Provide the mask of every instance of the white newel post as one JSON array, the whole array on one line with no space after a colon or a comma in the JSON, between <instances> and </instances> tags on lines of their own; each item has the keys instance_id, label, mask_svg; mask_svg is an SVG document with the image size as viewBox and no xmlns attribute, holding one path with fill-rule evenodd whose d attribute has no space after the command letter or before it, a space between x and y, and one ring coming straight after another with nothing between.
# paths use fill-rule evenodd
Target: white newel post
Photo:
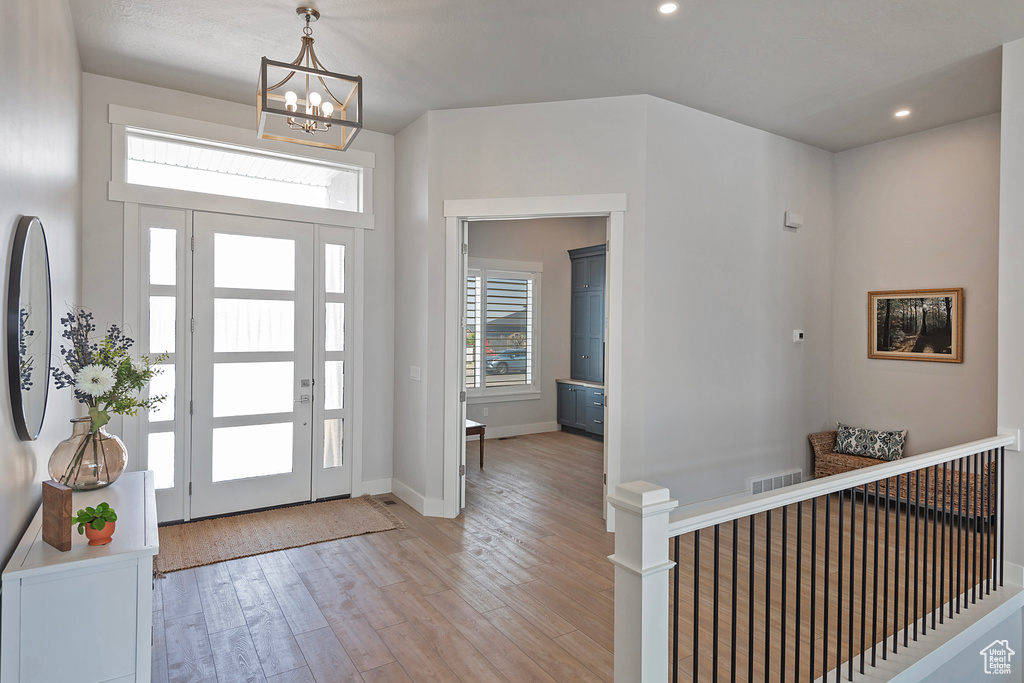
<instances>
[{"instance_id":1,"label":"white newel post","mask_svg":"<svg viewBox=\"0 0 1024 683\"><path fill-rule=\"evenodd\" d=\"M608 501L615 509L615 554L609 557L615 566L614 649L614 674L616 683L666 683L669 679L668 643L669 613L669 571L676 563L669 561L668 525L670 512L678 505L666 488L642 481L618 485Z\"/></svg>"}]
</instances>

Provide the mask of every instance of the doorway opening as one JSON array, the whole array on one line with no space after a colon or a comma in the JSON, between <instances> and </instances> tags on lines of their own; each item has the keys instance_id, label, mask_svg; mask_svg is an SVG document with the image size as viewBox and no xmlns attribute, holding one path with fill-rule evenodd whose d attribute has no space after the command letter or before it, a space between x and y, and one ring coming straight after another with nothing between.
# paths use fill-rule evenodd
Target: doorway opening
<instances>
[{"instance_id":1,"label":"doorway opening","mask_svg":"<svg viewBox=\"0 0 1024 683\"><path fill-rule=\"evenodd\" d=\"M575 490L574 502L589 504L592 513L602 514L604 395L604 360L607 216L467 221L466 354L467 486L502 476L496 468L515 473L522 487L537 495L543 487L549 494L559 495L559 489ZM573 471L590 473L588 480L597 485L593 491L579 491L577 477L565 476L569 460ZM492 470L485 467L487 438L492 441Z\"/></svg>"},{"instance_id":2,"label":"doorway opening","mask_svg":"<svg viewBox=\"0 0 1024 683\"><path fill-rule=\"evenodd\" d=\"M621 383L622 238L626 205L625 194L531 198L446 201L446 311L444 515L454 518L465 504L466 448L466 419L490 418L491 405L500 411L486 436L540 433L559 429L557 380L576 377L571 350L572 271L568 250L606 245L601 281L608 286L595 317L603 334L602 382L597 382L601 403L592 414L604 433L601 500L619 480L621 445L621 411L614 398ZM553 219L571 219L579 238L569 244ZM555 275L553 254L563 248L564 275ZM540 261L528 256L542 242L549 256ZM544 305L563 297L562 325L558 322L559 308ZM521 236L541 228L526 239L505 238L519 231ZM506 242L505 258L496 258L500 242ZM605 502L608 529L613 529L614 520ZM563 293L551 284L567 277ZM473 255L473 231L482 250ZM488 307L488 294L501 305ZM566 328L560 341L558 328ZM559 363L559 348L565 351Z\"/></svg>"}]
</instances>

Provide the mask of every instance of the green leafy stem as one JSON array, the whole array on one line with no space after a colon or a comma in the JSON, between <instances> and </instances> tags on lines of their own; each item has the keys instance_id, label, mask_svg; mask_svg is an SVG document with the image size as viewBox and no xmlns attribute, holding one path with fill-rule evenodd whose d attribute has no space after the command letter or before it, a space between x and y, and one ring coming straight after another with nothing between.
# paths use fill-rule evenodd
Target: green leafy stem
<instances>
[{"instance_id":1,"label":"green leafy stem","mask_svg":"<svg viewBox=\"0 0 1024 683\"><path fill-rule=\"evenodd\" d=\"M103 529L108 521L112 523L118 519L115 510L106 502L102 502L96 507L87 507L78 511L77 516L72 520L72 524L78 524L78 534L84 534L87 525L98 532Z\"/></svg>"}]
</instances>

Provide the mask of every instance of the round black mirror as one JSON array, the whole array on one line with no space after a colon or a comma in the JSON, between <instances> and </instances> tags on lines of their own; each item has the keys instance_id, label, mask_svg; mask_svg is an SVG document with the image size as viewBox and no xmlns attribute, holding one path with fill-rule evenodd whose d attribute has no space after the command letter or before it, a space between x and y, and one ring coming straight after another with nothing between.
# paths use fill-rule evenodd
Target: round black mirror
<instances>
[{"instance_id":1,"label":"round black mirror","mask_svg":"<svg viewBox=\"0 0 1024 683\"><path fill-rule=\"evenodd\" d=\"M50 375L51 325L51 300L48 255L43 227L38 217L23 216L19 222L16 232L12 251L7 306L7 349L9 385L14 419L18 434L24 441L38 438L44 419Z\"/></svg>"}]
</instances>

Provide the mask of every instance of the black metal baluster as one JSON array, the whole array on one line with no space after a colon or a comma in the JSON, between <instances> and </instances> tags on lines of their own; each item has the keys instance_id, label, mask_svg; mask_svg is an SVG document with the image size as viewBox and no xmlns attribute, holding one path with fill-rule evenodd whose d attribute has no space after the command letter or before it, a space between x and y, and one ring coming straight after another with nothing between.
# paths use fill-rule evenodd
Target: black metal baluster
<instances>
[{"instance_id":1,"label":"black metal baluster","mask_svg":"<svg viewBox=\"0 0 1024 683\"><path fill-rule=\"evenodd\" d=\"M800 677L801 633L802 619L801 601L802 593L802 532L803 524L802 501L797 501L797 546L796 569L796 600L795 611L796 615L795 628L795 652L794 661L795 683L799 683Z\"/></svg>"},{"instance_id":2,"label":"black metal baluster","mask_svg":"<svg viewBox=\"0 0 1024 683\"><path fill-rule=\"evenodd\" d=\"M914 551L914 614L913 619L914 639L915 643L918 639L919 593L920 584L919 579L919 567L920 513L920 475L921 469L915 470L915 528Z\"/></svg>"},{"instance_id":3,"label":"black metal baluster","mask_svg":"<svg viewBox=\"0 0 1024 683\"><path fill-rule=\"evenodd\" d=\"M946 497L946 493L948 481L948 465L944 464L942 468L942 483L941 500L939 510L942 519L941 536L941 543L939 557L940 566L939 589L939 624L944 623L945 601L946 535L946 514L947 510Z\"/></svg>"},{"instance_id":4,"label":"black metal baluster","mask_svg":"<svg viewBox=\"0 0 1024 683\"><path fill-rule=\"evenodd\" d=\"M979 540L980 566L978 592L980 601L984 599L986 578L986 558L985 541L987 524L985 518L986 507L985 500L987 472L985 467L986 451L984 455L980 455L979 468L980 475L977 486L980 488L979 503L979 510L976 517L980 536Z\"/></svg>"},{"instance_id":5,"label":"black metal baluster","mask_svg":"<svg viewBox=\"0 0 1024 683\"><path fill-rule=\"evenodd\" d=\"M939 474L936 467L932 467L930 471L934 472L934 481L930 489L932 529L932 550L931 575L932 579L931 584L931 628L935 630L937 617L936 613L937 609L937 576L939 572L937 565L937 548L938 550L937 534L939 522L939 511L937 505L937 490L939 483Z\"/></svg>"},{"instance_id":6,"label":"black metal baluster","mask_svg":"<svg viewBox=\"0 0 1024 683\"><path fill-rule=\"evenodd\" d=\"M868 528L867 524L868 516L867 504L868 500L868 485L864 484L862 488L862 537L861 560L861 609L860 642L861 659L860 664L860 673L865 674L866 654L866 622L867 610L866 606L867 586L867 550Z\"/></svg>"},{"instance_id":7,"label":"black metal baluster","mask_svg":"<svg viewBox=\"0 0 1024 683\"><path fill-rule=\"evenodd\" d=\"M856 508L856 489L851 487L850 492L851 503L850 524L851 531L850 540L849 574L850 578L848 613L849 611L848 636L848 679L853 681L854 635L855 572Z\"/></svg>"},{"instance_id":8,"label":"black metal baluster","mask_svg":"<svg viewBox=\"0 0 1024 683\"><path fill-rule=\"evenodd\" d=\"M693 668L692 681L695 683L699 680L699 640L700 622L699 617L700 595L700 529L694 531L694 564L693 609L693 642L692 659Z\"/></svg>"},{"instance_id":9,"label":"black metal baluster","mask_svg":"<svg viewBox=\"0 0 1024 683\"><path fill-rule=\"evenodd\" d=\"M769 683L770 679L770 661L771 651L770 647L771 635L771 591L772 541L771 526L772 510L766 510L766 578L765 583L766 587L765 608L765 631L764 638L765 642L764 653L765 668L764 677L765 683Z\"/></svg>"},{"instance_id":10,"label":"black metal baluster","mask_svg":"<svg viewBox=\"0 0 1024 683\"><path fill-rule=\"evenodd\" d=\"M714 546L714 552L713 565L714 569L713 582L713 642L712 646L713 654L713 681L718 681L719 654L719 604L720 582L720 525L715 525L713 538Z\"/></svg>"},{"instance_id":11,"label":"black metal baluster","mask_svg":"<svg viewBox=\"0 0 1024 683\"><path fill-rule=\"evenodd\" d=\"M892 650L893 654L897 654L899 626L899 599L900 595L899 578L899 555L901 532L901 520L902 514L900 505L902 498L902 489L901 478L904 475L900 475L896 480L896 490L897 498L895 508L896 517L895 522L895 541L893 554L894 560L894 569L893 573L894 585L893 598L894 596L893 611L893 633Z\"/></svg>"},{"instance_id":12,"label":"black metal baluster","mask_svg":"<svg viewBox=\"0 0 1024 683\"><path fill-rule=\"evenodd\" d=\"M907 487L906 504L906 512L907 518L905 540L904 585L904 647L909 647L909 638L910 626L909 617L910 613L909 602L911 590L910 583L910 540L911 536L910 529L911 481L909 472L903 476Z\"/></svg>"},{"instance_id":13,"label":"black metal baluster","mask_svg":"<svg viewBox=\"0 0 1024 683\"><path fill-rule=\"evenodd\" d=\"M822 651L822 664L824 672L823 679L827 675L828 667L828 645L829 613L830 593L829 588L831 567L830 562L831 512L831 493L825 498L825 542L824 553L825 557L824 584L824 610L823 619L824 633Z\"/></svg>"},{"instance_id":14,"label":"black metal baluster","mask_svg":"<svg viewBox=\"0 0 1024 683\"><path fill-rule=\"evenodd\" d=\"M754 599L755 567L755 545L756 515L749 515L749 544L748 569L749 573L748 580L748 639L747 662L748 669L747 682L753 681L755 616Z\"/></svg>"},{"instance_id":15,"label":"black metal baluster","mask_svg":"<svg viewBox=\"0 0 1024 683\"><path fill-rule=\"evenodd\" d=\"M673 543L675 567L673 569L673 591L674 595L673 608L673 655L672 660L673 668L672 679L673 683L678 683L679 645L679 609L681 598L679 590L680 586L680 536L676 535L673 539Z\"/></svg>"},{"instance_id":16,"label":"black metal baluster","mask_svg":"<svg viewBox=\"0 0 1024 683\"><path fill-rule=\"evenodd\" d=\"M780 683L786 683L787 629L787 596L788 582L787 569L788 547L787 535L788 529L788 506L784 506L780 509L782 513L782 528L781 549L782 553L781 564L781 577L782 581L781 592L781 646L780 669Z\"/></svg>"},{"instance_id":17,"label":"black metal baluster","mask_svg":"<svg viewBox=\"0 0 1024 683\"><path fill-rule=\"evenodd\" d=\"M965 474L964 471L964 458L957 459L957 529L956 574L956 613L960 614L963 595L963 577L962 572L963 558L962 554L963 548L963 529L964 513L963 486Z\"/></svg>"},{"instance_id":18,"label":"black metal baluster","mask_svg":"<svg viewBox=\"0 0 1024 683\"><path fill-rule=\"evenodd\" d=\"M734 519L732 523L732 569L731 576L732 582L731 605L731 652L730 671L731 681L735 683L736 679L737 622L737 607L738 585L737 568L738 570L738 519Z\"/></svg>"},{"instance_id":19,"label":"black metal baluster","mask_svg":"<svg viewBox=\"0 0 1024 683\"><path fill-rule=\"evenodd\" d=\"M874 513L873 554L873 564L872 579L873 583L872 594L872 629L871 638L872 642L871 661L871 667L876 666L877 658L877 627L878 605L878 561L879 545L878 541L879 533L879 501L878 480L871 484L874 498L873 505Z\"/></svg>"},{"instance_id":20,"label":"black metal baluster","mask_svg":"<svg viewBox=\"0 0 1024 683\"><path fill-rule=\"evenodd\" d=\"M948 572L948 582L949 588L948 617L952 620L954 612L954 604L955 592L953 587L954 575L954 531L953 527L955 508L953 501L956 484L955 473L955 462L951 461L945 464L948 469L949 485L949 489L947 510L949 532L948 561L949 565Z\"/></svg>"},{"instance_id":21,"label":"black metal baluster","mask_svg":"<svg viewBox=\"0 0 1024 683\"><path fill-rule=\"evenodd\" d=\"M836 630L836 643L837 647L836 658L835 679L836 683L840 682L842 663L842 644L843 608L843 555L844 551L843 536L845 527L844 522L844 507L843 493L839 491L838 507L839 507L837 544L838 548L838 560Z\"/></svg>"},{"instance_id":22,"label":"black metal baluster","mask_svg":"<svg viewBox=\"0 0 1024 683\"><path fill-rule=\"evenodd\" d=\"M883 568L883 611L882 656L883 660L887 660L888 636L889 576L889 564L890 550L889 539L890 517L889 511L891 496L890 486L891 478L887 477L885 481L885 514L884 537L884 550L885 552Z\"/></svg>"},{"instance_id":23,"label":"black metal baluster","mask_svg":"<svg viewBox=\"0 0 1024 683\"><path fill-rule=\"evenodd\" d=\"M930 500L934 500L934 491L931 481L931 476L932 468L925 468L925 495L923 553L922 577L924 585L924 597L922 607L922 617L921 632L923 636L927 633L928 623L928 575L929 565L928 561L929 535L929 527L931 507Z\"/></svg>"},{"instance_id":24,"label":"black metal baluster","mask_svg":"<svg viewBox=\"0 0 1024 683\"><path fill-rule=\"evenodd\" d=\"M815 646L817 602L817 533L818 529L817 518L817 504L818 498L813 498L812 503L811 540L811 589L809 653L809 680L814 682L817 678L815 664L815 658L816 650Z\"/></svg>"},{"instance_id":25,"label":"black metal baluster","mask_svg":"<svg viewBox=\"0 0 1024 683\"><path fill-rule=\"evenodd\" d=\"M984 505L985 554L985 569L984 573L985 585L985 595L991 594L991 504L991 490L992 456L993 450L986 450L984 472L984 484L985 488Z\"/></svg>"},{"instance_id":26,"label":"black metal baluster","mask_svg":"<svg viewBox=\"0 0 1024 683\"><path fill-rule=\"evenodd\" d=\"M971 511L974 516L974 530L972 534L972 595L971 601L974 605L977 600L978 570L978 534L979 528L978 501L978 490L979 486L978 482L980 475L980 456L976 453L974 456L974 478L973 478Z\"/></svg>"},{"instance_id":27,"label":"black metal baluster","mask_svg":"<svg viewBox=\"0 0 1024 683\"><path fill-rule=\"evenodd\" d=\"M1005 447L1000 447L998 476L999 474L999 517L998 521L999 537L999 586L1003 587L1004 583L1005 547L1004 545L1005 517Z\"/></svg>"}]
</instances>

